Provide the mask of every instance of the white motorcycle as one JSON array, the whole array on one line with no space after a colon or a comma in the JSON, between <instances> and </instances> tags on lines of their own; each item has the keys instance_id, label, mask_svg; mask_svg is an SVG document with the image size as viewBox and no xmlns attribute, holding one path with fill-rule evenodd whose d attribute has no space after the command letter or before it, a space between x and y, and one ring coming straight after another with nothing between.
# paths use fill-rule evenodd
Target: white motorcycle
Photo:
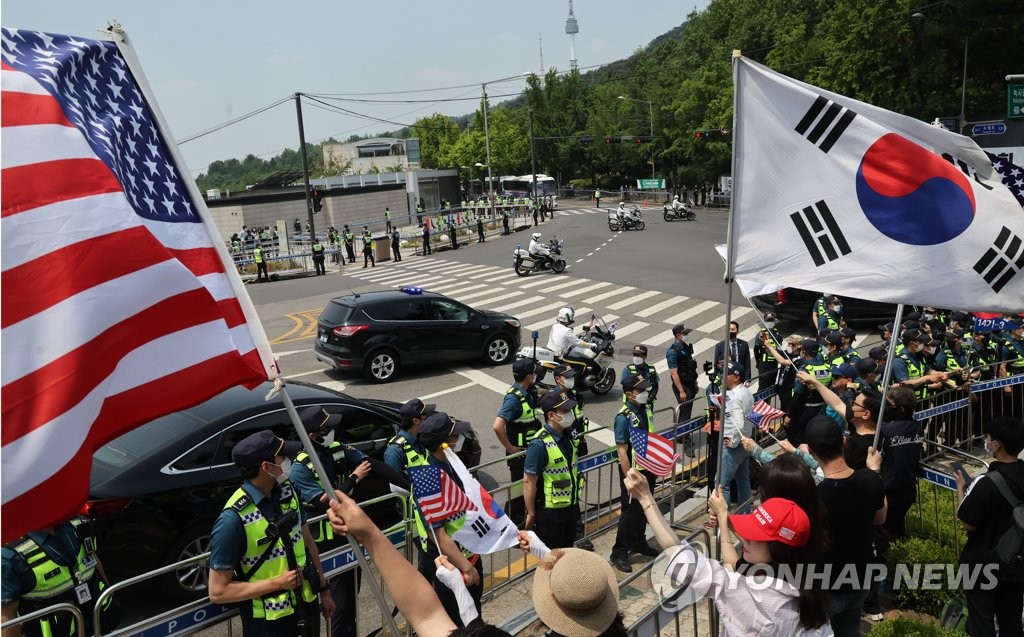
<instances>
[{"instance_id":1,"label":"white motorcycle","mask_svg":"<svg viewBox=\"0 0 1024 637\"><path fill-rule=\"evenodd\" d=\"M576 388L580 390L589 390L596 394L601 395L608 393L615 384L616 374L613 366L615 358L614 333L617 327L616 321L608 325L601 318L594 315L579 337L585 342L572 348L560 359L556 358L552 350L537 345L538 331L532 332L533 344L522 347L517 354L517 358L533 359L540 367L536 384L540 390L549 391L555 387L553 376L553 369L562 363L570 365L576 370Z\"/></svg>"}]
</instances>

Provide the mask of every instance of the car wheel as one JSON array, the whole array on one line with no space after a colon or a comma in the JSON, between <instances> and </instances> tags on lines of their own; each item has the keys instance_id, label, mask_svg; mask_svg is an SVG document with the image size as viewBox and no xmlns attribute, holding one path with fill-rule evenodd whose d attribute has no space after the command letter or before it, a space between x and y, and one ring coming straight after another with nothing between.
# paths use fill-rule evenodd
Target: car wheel
<instances>
[{"instance_id":1,"label":"car wheel","mask_svg":"<svg viewBox=\"0 0 1024 637\"><path fill-rule=\"evenodd\" d=\"M395 354L391 350L383 349L373 351L368 357L364 365L364 375L370 380L377 383L383 383L388 382L393 379L399 368L399 363Z\"/></svg>"},{"instance_id":2,"label":"car wheel","mask_svg":"<svg viewBox=\"0 0 1024 637\"><path fill-rule=\"evenodd\" d=\"M614 385L616 376L614 368L608 368L606 372L596 384L592 388L593 393L597 395L602 395L608 393Z\"/></svg>"},{"instance_id":3,"label":"car wheel","mask_svg":"<svg viewBox=\"0 0 1024 637\"><path fill-rule=\"evenodd\" d=\"M488 362L496 365L500 365L508 362L513 355L512 344L508 337L504 335L496 335L490 339L487 343L485 355Z\"/></svg>"},{"instance_id":4,"label":"car wheel","mask_svg":"<svg viewBox=\"0 0 1024 637\"><path fill-rule=\"evenodd\" d=\"M644 230L645 226L645 224L643 220L638 219L635 223L635 226L637 230Z\"/></svg>"},{"instance_id":5,"label":"car wheel","mask_svg":"<svg viewBox=\"0 0 1024 637\"><path fill-rule=\"evenodd\" d=\"M201 598L208 594L207 587L207 565L205 560L195 562L162 576L159 580L159 587L164 596L182 603ZM212 523L189 526L171 546L166 554L165 563L170 564L192 558L210 551L210 531Z\"/></svg>"}]
</instances>

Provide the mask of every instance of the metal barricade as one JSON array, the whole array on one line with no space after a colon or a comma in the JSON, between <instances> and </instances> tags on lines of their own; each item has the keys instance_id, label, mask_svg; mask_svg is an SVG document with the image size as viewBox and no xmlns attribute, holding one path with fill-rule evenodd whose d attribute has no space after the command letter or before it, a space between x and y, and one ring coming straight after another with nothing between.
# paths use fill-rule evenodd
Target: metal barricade
<instances>
[{"instance_id":1,"label":"metal barricade","mask_svg":"<svg viewBox=\"0 0 1024 637\"><path fill-rule=\"evenodd\" d=\"M6 632L10 629L36 620L51 615L65 612L72 614L75 624L75 631L76 637L85 637L84 618L80 609L72 603L59 603L36 611L22 615L0 624L0 630ZM95 605L99 610L99 599ZM95 626L100 626L97 618Z\"/></svg>"}]
</instances>

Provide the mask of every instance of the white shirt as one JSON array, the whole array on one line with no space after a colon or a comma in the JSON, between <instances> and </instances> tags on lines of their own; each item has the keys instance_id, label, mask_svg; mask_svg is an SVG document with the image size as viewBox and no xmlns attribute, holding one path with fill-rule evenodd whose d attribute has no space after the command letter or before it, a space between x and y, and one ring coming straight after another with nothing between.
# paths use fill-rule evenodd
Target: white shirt
<instances>
[{"instance_id":1,"label":"white shirt","mask_svg":"<svg viewBox=\"0 0 1024 637\"><path fill-rule=\"evenodd\" d=\"M753 424L747 417L753 408L754 400L750 390L741 383L736 387L727 391L726 398L725 412L723 420L723 436L730 438L730 448L741 446L740 436L750 437L753 429Z\"/></svg>"},{"instance_id":2,"label":"white shirt","mask_svg":"<svg viewBox=\"0 0 1024 637\"><path fill-rule=\"evenodd\" d=\"M551 350L555 356L560 357L566 353L573 347L583 342L575 335L570 327L557 322L551 327L547 348Z\"/></svg>"},{"instance_id":3,"label":"white shirt","mask_svg":"<svg viewBox=\"0 0 1024 637\"><path fill-rule=\"evenodd\" d=\"M683 207L683 205L677 197L673 200L672 204L673 210L677 210Z\"/></svg>"},{"instance_id":4,"label":"white shirt","mask_svg":"<svg viewBox=\"0 0 1024 637\"><path fill-rule=\"evenodd\" d=\"M713 600L720 614L723 635L727 637L773 636L784 637L798 636L811 637L827 637L835 634L828 623L816 629L804 630L799 623L799 590L785 580L753 575L747 576L736 573L719 562L708 558L684 542L665 572L684 578L690 573L689 591L692 595ZM686 582L672 582L676 587ZM676 567L676 563L693 566Z\"/></svg>"},{"instance_id":5,"label":"white shirt","mask_svg":"<svg viewBox=\"0 0 1024 637\"><path fill-rule=\"evenodd\" d=\"M531 255L541 255L548 256L550 252L547 246L532 239L528 247L528 250Z\"/></svg>"}]
</instances>

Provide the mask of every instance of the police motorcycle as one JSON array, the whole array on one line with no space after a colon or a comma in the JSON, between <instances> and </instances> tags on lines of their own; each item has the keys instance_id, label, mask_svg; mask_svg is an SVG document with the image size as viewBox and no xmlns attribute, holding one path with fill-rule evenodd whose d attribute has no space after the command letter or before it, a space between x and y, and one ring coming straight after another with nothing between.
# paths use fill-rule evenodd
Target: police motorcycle
<instances>
[{"instance_id":1,"label":"police motorcycle","mask_svg":"<svg viewBox=\"0 0 1024 637\"><path fill-rule=\"evenodd\" d=\"M556 357L551 349L536 345L540 333L535 329L531 334L533 344L522 347L517 354L517 358L533 359L540 369L535 386L541 391L546 392L556 387L553 376L553 369L563 363L572 366L576 371L576 390L591 390L596 396L608 393L615 384L616 372L613 366L615 359L615 333L617 323L606 324L604 320L596 315L592 315L590 322L582 327L582 332L577 336L585 342L571 348L562 358Z\"/></svg>"},{"instance_id":2,"label":"police motorcycle","mask_svg":"<svg viewBox=\"0 0 1024 637\"><path fill-rule=\"evenodd\" d=\"M536 256L530 254L528 249L522 248L521 243L517 243L514 252L514 269L517 275L525 277L534 272L549 270L559 274L566 269L566 262L562 257L562 253L564 242L555 235L547 244L550 252L550 257ZM539 239L541 233L534 233L534 240Z\"/></svg>"},{"instance_id":3,"label":"police motorcycle","mask_svg":"<svg viewBox=\"0 0 1024 637\"><path fill-rule=\"evenodd\" d=\"M663 206L663 217L666 222L672 221L678 219L686 221L694 221L696 218L693 208L688 202L680 202L678 208L674 205L678 198L676 200Z\"/></svg>"},{"instance_id":4,"label":"police motorcycle","mask_svg":"<svg viewBox=\"0 0 1024 637\"><path fill-rule=\"evenodd\" d=\"M610 231L628 230L632 229L639 230L644 230L645 224L641 217L641 211L635 204L630 211L623 208L614 210L610 210L608 216L608 223ZM619 209L621 209L623 213L621 217L619 215Z\"/></svg>"}]
</instances>

